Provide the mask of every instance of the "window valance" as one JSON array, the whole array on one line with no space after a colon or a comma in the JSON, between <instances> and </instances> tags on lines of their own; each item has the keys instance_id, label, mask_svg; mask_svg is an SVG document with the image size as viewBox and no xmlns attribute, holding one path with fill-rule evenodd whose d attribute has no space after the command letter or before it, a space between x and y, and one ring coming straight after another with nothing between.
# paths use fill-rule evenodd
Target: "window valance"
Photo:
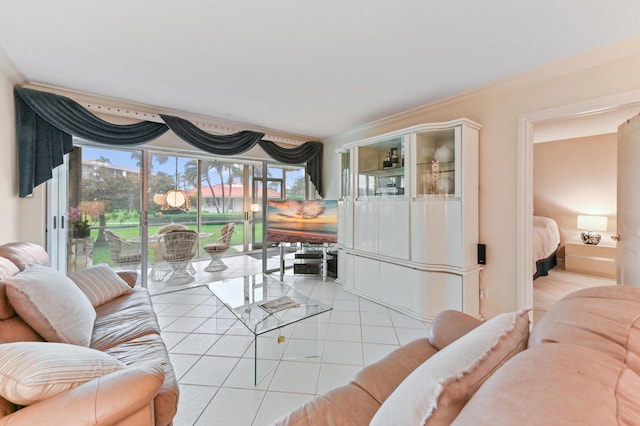
<instances>
[{"instance_id":1,"label":"window valance","mask_svg":"<svg viewBox=\"0 0 640 426\"><path fill-rule=\"evenodd\" d=\"M215 135L205 132L186 120L168 115L160 115L165 123L158 123L146 121L127 125L119 125L106 122L93 114L76 102L66 97L46 92L23 88L15 88L18 161L19 173L19 196L24 197L32 193L33 188L51 179L53 169L63 163L63 156L73 149L72 136L80 137L93 142L114 145L136 145L150 142L170 129L184 141L197 148L216 155L237 155L247 151L258 144L275 160L288 164L307 164L307 173L318 192L322 197L322 144L318 142L307 142L297 147L290 149L279 146L273 142L262 140L264 134L251 131L243 131L230 135Z\"/></svg>"}]
</instances>

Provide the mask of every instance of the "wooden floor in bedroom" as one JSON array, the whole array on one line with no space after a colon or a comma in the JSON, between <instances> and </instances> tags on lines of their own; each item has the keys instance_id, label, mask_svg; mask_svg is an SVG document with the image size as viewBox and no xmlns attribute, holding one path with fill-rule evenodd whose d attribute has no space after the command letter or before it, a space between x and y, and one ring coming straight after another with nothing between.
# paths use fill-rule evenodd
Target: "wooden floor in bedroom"
<instances>
[{"instance_id":1,"label":"wooden floor in bedroom","mask_svg":"<svg viewBox=\"0 0 640 426\"><path fill-rule=\"evenodd\" d=\"M533 315L534 325L546 313L551 305L566 295L572 292L580 289L605 285L616 285L615 279L565 271L563 267L559 265L550 271L548 276L540 277L533 281L534 301L534 310Z\"/></svg>"}]
</instances>

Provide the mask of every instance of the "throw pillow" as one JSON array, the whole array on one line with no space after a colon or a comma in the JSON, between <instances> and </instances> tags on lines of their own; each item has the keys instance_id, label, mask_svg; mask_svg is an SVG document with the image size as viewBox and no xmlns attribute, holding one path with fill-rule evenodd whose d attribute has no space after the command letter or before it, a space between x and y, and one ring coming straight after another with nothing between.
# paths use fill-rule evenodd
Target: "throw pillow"
<instances>
[{"instance_id":1,"label":"throw pillow","mask_svg":"<svg viewBox=\"0 0 640 426\"><path fill-rule=\"evenodd\" d=\"M72 273L69 277L89 299L94 308L112 300L122 295L131 293L133 290L125 281L106 264L103 263L83 270Z\"/></svg>"},{"instance_id":2,"label":"throw pillow","mask_svg":"<svg viewBox=\"0 0 640 426\"><path fill-rule=\"evenodd\" d=\"M528 309L519 312L500 315L486 322L432 356L409 375L384 402L372 420L370 425L401 425L450 424L484 381L506 361L526 348L529 332Z\"/></svg>"},{"instance_id":3,"label":"throw pillow","mask_svg":"<svg viewBox=\"0 0 640 426\"><path fill-rule=\"evenodd\" d=\"M92 349L78 346L59 343L37 342L18 342L0 345L0 395L10 402L20 405L28 405L48 398L93 379L126 367L122 363L105 353Z\"/></svg>"},{"instance_id":4,"label":"throw pillow","mask_svg":"<svg viewBox=\"0 0 640 426\"><path fill-rule=\"evenodd\" d=\"M66 275L49 267L38 265L32 265L23 271L5 280L7 296L14 309L25 322L48 341L74 344L88 347L91 339L96 313L89 300L75 284Z\"/></svg>"}]
</instances>

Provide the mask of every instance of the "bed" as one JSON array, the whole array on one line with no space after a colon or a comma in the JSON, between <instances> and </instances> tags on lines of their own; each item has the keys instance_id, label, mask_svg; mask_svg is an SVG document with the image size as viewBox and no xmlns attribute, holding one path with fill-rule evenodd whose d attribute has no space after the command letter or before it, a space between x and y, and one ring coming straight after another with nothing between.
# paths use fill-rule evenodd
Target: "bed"
<instances>
[{"instance_id":1,"label":"bed","mask_svg":"<svg viewBox=\"0 0 640 426\"><path fill-rule=\"evenodd\" d=\"M534 280L539 277L548 275L548 271L557 265L556 255L560 242L560 237L559 228L555 220L548 217L538 216L533 216L533 223L532 240L533 246L532 250L533 258L532 271Z\"/></svg>"}]
</instances>

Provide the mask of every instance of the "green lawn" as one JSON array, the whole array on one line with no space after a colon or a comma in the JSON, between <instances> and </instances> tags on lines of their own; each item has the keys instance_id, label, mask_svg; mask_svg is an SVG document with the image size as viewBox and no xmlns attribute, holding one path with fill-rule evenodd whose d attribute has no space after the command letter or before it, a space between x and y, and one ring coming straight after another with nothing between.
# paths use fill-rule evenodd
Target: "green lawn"
<instances>
[{"instance_id":1,"label":"green lawn","mask_svg":"<svg viewBox=\"0 0 640 426\"><path fill-rule=\"evenodd\" d=\"M110 264L110 257L108 244L106 241L102 242L97 240L99 233L99 229L91 229L91 236L94 240L93 257L93 264L105 263ZM212 233L211 237L201 240L200 257L209 257L201 248L208 242L212 242L219 236L220 230L225 224L221 223L219 224L204 224L201 228L201 232L206 233ZM123 239L130 239L140 237L140 229L138 226L122 227L111 227L107 223L107 228ZM231 245L242 245L244 238L242 224L236 224L235 230L231 241ZM148 235L154 235L163 225L150 225L148 228ZM262 223L256 224L256 239L261 242L262 234ZM149 261L154 262L153 251L149 249ZM195 229L195 225L186 225L191 229ZM229 251L231 252L235 251L233 247ZM121 224L116 226L122 226Z\"/></svg>"}]
</instances>

